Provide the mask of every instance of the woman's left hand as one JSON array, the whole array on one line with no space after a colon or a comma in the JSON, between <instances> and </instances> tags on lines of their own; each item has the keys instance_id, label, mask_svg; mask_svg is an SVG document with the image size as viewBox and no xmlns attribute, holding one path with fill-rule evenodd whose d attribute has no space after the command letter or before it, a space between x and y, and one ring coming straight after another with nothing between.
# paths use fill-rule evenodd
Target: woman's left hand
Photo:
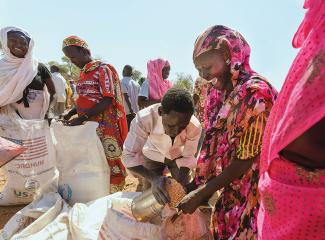
<instances>
[{"instance_id":1,"label":"woman's left hand","mask_svg":"<svg viewBox=\"0 0 325 240\"><path fill-rule=\"evenodd\" d=\"M67 125L70 126L75 126L82 125L85 120L82 116L81 117L75 118L67 122Z\"/></svg>"},{"instance_id":2,"label":"woman's left hand","mask_svg":"<svg viewBox=\"0 0 325 240\"><path fill-rule=\"evenodd\" d=\"M178 205L177 208L180 210L182 210L182 212L188 214L192 214L200 205L202 203L204 199L202 199L202 194L200 194L201 188L199 188L195 190L186 195L181 201Z\"/></svg>"}]
</instances>

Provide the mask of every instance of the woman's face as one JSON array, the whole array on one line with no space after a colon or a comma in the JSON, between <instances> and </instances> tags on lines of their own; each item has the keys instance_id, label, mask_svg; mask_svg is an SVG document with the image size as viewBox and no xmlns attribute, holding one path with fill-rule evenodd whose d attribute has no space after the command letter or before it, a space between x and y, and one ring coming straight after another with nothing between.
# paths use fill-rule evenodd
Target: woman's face
<instances>
[{"instance_id":1,"label":"woman's face","mask_svg":"<svg viewBox=\"0 0 325 240\"><path fill-rule=\"evenodd\" d=\"M69 58L71 62L79 68L81 69L89 62L90 54L86 53L89 51L72 46L67 47L63 48L63 53L64 51L65 56Z\"/></svg>"},{"instance_id":2,"label":"woman's face","mask_svg":"<svg viewBox=\"0 0 325 240\"><path fill-rule=\"evenodd\" d=\"M215 78L218 78L218 80L222 80L223 77L228 70L229 72L229 68L225 61L224 57L221 52L220 52L216 50L212 50L198 56L195 60L194 58L194 63L196 68L199 72L200 77L204 78L204 79L209 81Z\"/></svg>"},{"instance_id":3,"label":"woman's face","mask_svg":"<svg viewBox=\"0 0 325 240\"><path fill-rule=\"evenodd\" d=\"M162 75L163 79L167 79L169 77L170 71L170 66L165 66L162 70Z\"/></svg>"},{"instance_id":4,"label":"woman's face","mask_svg":"<svg viewBox=\"0 0 325 240\"><path fill-rule=\"evenodd\" d=\"M18 32L8 32L7 35L7 46L9 49L11 53L11 54L18 58L24 58L26 55L28 51L29 47L29 41L31 40L22 33Z\"/></svg>"}]
</instances>

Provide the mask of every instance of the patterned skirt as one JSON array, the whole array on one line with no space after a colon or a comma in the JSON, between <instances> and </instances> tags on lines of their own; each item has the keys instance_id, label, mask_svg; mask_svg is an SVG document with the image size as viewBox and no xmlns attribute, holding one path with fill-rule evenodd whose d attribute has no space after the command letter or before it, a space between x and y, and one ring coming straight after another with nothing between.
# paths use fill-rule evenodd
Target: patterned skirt
<instances>
[{"instance_id":1,"label":"patterned skirt","mask_svg":"<svg viewBox=\"0 0 325 240\"><path fill-rule=\"evenodd\" d=\"M123 140L119 129L119 125L114 115L107 112L105 112L96 117L96 121L100 124L97 130L97 133L103 145L108 164L110 168L111 172L110 179L110 192L112 193L122 191L125 185L126 171L121 159L122 155Z\"/></svg>"}]
</instances>

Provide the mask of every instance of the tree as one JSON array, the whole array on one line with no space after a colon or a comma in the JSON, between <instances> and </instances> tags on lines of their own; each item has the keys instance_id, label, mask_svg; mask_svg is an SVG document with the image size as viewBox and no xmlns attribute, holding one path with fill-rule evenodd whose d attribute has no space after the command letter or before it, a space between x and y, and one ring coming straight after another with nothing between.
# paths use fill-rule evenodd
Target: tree
<instances>
[{"instance_id":1,"label":"tree","mask_svg":"<svg viewBox=\"0 0 325 240\"><path fill-rule=\"evenodd\" d=\"M176 73L176 80L174 82L174 87L177 87L189 90L191 93L193 90L193 86L194 82L192 76L189 74L180 73Z\"/></svg>"},{"instance_id":2,"label":"tree","mask_svg":"<svg viewBox=\"0 0 325 240\"><path fill-rule=\"evenodd\" d=\"M139 71L135 69L134 68L132 75L133 73L132 78L138 82L139 82L142 77L142 73Z\"/></svg>"},{"instance_id":3,"label":"tree","mask_svg":"<svg viewBox=\"0 0 325 240\"><path fill-rule=\"evenodd\" d=\"M56 61L49 61L48 64L50 66L54 65L58 67L60 71L60 73L64 76L70 75L69 74L69 70L65 64L61 64Z\"/></svg>"},{"instance_id":4,"label":"tree","mask_svg":"<svg viewBox=\"0 0 325 240\"><path fill-rule=\"evenodd\" d=\"M60 72L67 80L74 79L72 80L77 80L79 76L80 71L78 67L77 67L73 64L71 62L68 58L64 56L64 57L61 58L62 63L58 63L57 61L49 61L48 64L49 66L54 65L58 66L60 70Z\"/></svg>"},{"instance_id":5,"label":"tree","mask_svg":"<svg viewBox=\"0 0 325 240\"><path fill-rule=\"evenodd\" d=\"M77 80L79 76L80 72L80 69L73 64L68 57L64 56L61 59L61 60L64 64L62 65L66 65L65 66L68 70L68 76L74 80Z\"/></svg>"},{"instance_id":6,"label":"tree","mask_svg":"<svg viewBox=\"0 0 325 240\"><path fill-rule=\"evenodd\" d=\"M141 87L143 83L146 79L143 77L141 77L138 82Z\"/></svg>"}]
</instances>

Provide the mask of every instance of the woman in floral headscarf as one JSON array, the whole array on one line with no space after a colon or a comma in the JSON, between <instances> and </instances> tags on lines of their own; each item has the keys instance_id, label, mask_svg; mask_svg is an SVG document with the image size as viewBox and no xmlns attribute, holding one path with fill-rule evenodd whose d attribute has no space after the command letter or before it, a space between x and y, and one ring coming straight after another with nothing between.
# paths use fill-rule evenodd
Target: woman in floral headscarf
<instances>
[{"instance_id":1,"label":"woman in floral headscarf","mask_svg":"<svg viewBox=\"0 0 325 240\"><path fill-rule=\"evenodd\" d=\"M68 124L72 126L79 125L86 121L95 121L99 123L97 131L103 145L108 163L111 170L110 185L110 189L111 193L123 190L125 182L126 173L125 168L121 161L122 149L128 130L120 83L117 72L114 67L101 61L92 59L90 51L86 42L77 36L71 36L64 39L62 49L64 53L75 65L81 69L80 76L77 82L77 88L78 98L76 101L76 108L71 110L64 118L68 121L76 112L79 117L70 120Z\"/></svg>"},{"instance_id":2,"label":"woman in floral headscarf","mask_svg":"<svg viewBox=\"0 0 325 240\"><path fill-rule=\"evenodd\" d=\"M204 202L208 200L217 190L223 189L220 197L216 203L212 216L213 232L215 239L256 239L257 235L256 219L259 206L257 189L259 172L259 158L261 147L261 141L266 121L275 100L276 92L266 79L253 71L249 65L250 47L240 33L227 27L218 25L209 28L196 39L193 57L194 63L201 77L207 80L207 84L213 85L209 90L206 106L207 117L206 128L206 137L198 161L195 180L187 189L192 190L196 185L200 185L197 189L189 193L181 202L178 207L185 213L192 213Z\"/></svg>"},{"instance_id":3,"label":"woman in floral headscarf","mask_svg":"<svg viewBox=\"0 0 325 240\"><path fill-rule=\"evenodd\" d=\"M304 6L308 10L303 21L293 39L293 47L301 48L290 69L277 101L271 112L263 140L259 186L261 198L261 205L258 216L258 231L259 239L294 240L310 239L317 240L325 239L325 116L325 2L321 0L306 0Z\"/></svg>"}]
</instances>

